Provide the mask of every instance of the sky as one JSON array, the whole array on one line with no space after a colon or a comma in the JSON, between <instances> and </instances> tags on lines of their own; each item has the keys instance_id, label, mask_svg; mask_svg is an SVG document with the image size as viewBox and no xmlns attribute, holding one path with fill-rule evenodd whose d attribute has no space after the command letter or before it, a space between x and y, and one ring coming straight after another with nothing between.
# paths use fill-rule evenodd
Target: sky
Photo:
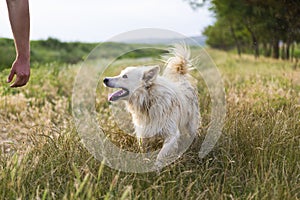
<instances>
[{"instance_id":1,"label":"sky","mask_svg":"<svg viewBox=\"0 0 300 200\"><path fill-rule=\"evenodd\" d=\"M143 28L154 28L165 29L177 32L186 36L199 36L205 27L213 23L214 18L206 6L195 11L190 7L186 1L182 0L29 0L30 6L31 29L30 34L31 40L45 39L52 37L65 41L99 42L106 41L117 35L125 32ZM12 33L10 27L7 11L6 0L0 0L0 37L12 38Z\"/></svg>"}]
</instances>

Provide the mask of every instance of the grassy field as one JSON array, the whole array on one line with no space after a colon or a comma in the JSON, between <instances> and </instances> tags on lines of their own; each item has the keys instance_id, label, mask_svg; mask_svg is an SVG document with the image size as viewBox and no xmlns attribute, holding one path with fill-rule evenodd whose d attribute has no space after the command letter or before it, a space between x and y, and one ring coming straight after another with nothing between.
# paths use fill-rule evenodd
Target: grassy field
<instances>
[{"instance_id":1,"label":"grassy field","mask_svg":"<svg viewBox=\"0 0 300 200\"><path fill-rule=\"evenodd\" d=\"M210 121L210 100L209 95L201 80L199 80L199 94L203 124L199 132L199 138L181 158L171 165L164 168L160 174L154 173L137 174L121 172L111 169L92 157L82 144L73 124L71 101L73 82L80 65L61 64L55 63L43 64L35 63L32 69L32 75L29 85L20 89L10 89L5 82L8 68L0 73L0 199L300 199L300 69L293 70L290 62L261 58L256 60L251 56L244 55L241 59L233 54L209 49L208 51L219 68L225 83L227 110L227 115L222 135L212 152L202 160L198 159L198 152ZM110 125L107 133L114 142L125 148L133 149L137 148L137 143L132 137L121 134L116 126ZM110 118L109 105L106 101L106 94L99 94L97 110L104 119ZM127 59L117 61L124 66L137 61ZM149 61L139 60L141 63Z\"/></svg>"}]
</instances>

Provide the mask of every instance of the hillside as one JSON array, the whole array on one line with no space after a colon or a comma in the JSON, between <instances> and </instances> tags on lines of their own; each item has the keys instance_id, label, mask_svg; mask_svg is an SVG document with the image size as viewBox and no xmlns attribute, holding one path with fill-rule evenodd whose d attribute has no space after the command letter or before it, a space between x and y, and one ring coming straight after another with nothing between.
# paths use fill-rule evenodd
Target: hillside
<instances>
[{"instance_id":1,"label":"hillside","mask_svg":"<svg viewBox=\"0 0 300 200\"><path fill-rule=\"evenodd\" d=\"M97 45L101 45L105 51L101 52L101 57L106 58L118 56L118 52L122 51L124 52L131 51L138 48L143 46L136 44L129 44L113 42L97 43L68 42L62 42L57 39L53 38L48 38L47 40L43 40L31 41L31 63L33 67L39 64L44 64L54 62L58 63L71 64L75 64L79 62L84 60L89 54ZM10 39L0 38L0 71L6 68L10 67L15 57L15 53L14 42ZM137 50L121 57L122 58L127 58L152 57L158 56L162 51L151 51Z\"/></svg>"}]
</instances>

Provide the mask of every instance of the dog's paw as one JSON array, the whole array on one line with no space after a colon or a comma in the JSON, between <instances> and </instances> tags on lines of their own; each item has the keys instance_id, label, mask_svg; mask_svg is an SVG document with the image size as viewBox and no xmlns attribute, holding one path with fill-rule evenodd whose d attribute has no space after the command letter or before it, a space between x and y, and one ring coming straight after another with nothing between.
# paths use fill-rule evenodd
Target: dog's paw
<instances>
[{"instance_id":1,"label":"dog's paw","mask_svg":"<svg viewBox=\"0 0 300 200\"><path fill-rule=\"evenodd\" d=\"M154 165L154 169L159 175L163 167L163 162L157 160Z\"/></svg>"}]
</instances>

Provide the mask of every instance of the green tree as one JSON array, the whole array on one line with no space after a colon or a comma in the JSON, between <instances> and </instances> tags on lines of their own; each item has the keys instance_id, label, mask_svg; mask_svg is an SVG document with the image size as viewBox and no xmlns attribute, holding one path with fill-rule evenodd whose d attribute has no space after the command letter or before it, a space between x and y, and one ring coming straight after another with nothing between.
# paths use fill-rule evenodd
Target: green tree
<instances>
[{"instance_id":1,"label":"green tree","mask_svg":"<svg viewBox=\"0 0 300 200\"><path fill-rule=\"evenodd\" d=\"M295 42L299 42L300 32L300 19L299 15L300 11L300 1L292 0L267 0L263 1L259 0L205 0L201 1L193 0L187 0L193 8L201 7L205 3L209 3L211 10L215 13L216 19L215 24L207 28L204 33L208 38L209 43L219 41L221 45L214 44L215 47L222 46L226 44L223 31L218 30L222 26L228 26L230 30L230 34L237 48L239 55L249 40L252 41L251 48L253 51L256 58L261 53L259 48L262 44L264 55L276 58L280 58L280 42L282 43L281 48L281 57L284 59L290 59L290 50Z\"/></svg>"}]
</instances>

